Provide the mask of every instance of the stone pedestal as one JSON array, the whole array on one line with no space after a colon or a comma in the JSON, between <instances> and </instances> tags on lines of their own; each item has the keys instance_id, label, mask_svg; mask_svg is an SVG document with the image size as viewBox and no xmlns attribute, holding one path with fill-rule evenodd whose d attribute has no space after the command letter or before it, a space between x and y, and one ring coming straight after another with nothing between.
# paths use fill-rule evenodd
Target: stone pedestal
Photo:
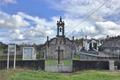
<instances>
[{"instance_id":1,"label":"stone pedestal","mask_svg":"<svg viewBox=\"0 0 120 80\"><path fill-rule=\"evenodd\" d=\"M112 60L110 60L109 63L109 69L110 71L114 71L115 69L114 61Z\"/></svg>"},{"instance_id":2,"label":"stone pedestal","mask_svg":"<svg viewBox=\"0 0 120 80\"><path fill-rule=\"evenodd\" d=\"M62 70L62 68L63 64L58 64L57 68L58 66L58 72L61 72Z\"/></svg>"}]
</instances>

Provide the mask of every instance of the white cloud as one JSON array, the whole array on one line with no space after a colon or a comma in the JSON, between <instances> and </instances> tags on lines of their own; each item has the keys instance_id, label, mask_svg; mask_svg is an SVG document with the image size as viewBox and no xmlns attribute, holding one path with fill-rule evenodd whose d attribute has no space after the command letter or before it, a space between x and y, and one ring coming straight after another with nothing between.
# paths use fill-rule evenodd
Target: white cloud
<instances>
[{"instance_id":1,"label":"white cloud","mask_svg":"<svg viewBox=\"0 0 120 80\"><path fill-rule=\"evenodd\" d=\"M16 28L29 26L29 22L28 22L25 20L23 20L25 19L20 16L16 14L14 15L10 15L6 13L2 12L0 12L0 27L7 28Z\"/></svg>"},{"instance_id":2,"label":"white cloud","mask_svg":"<svg viewBox=\"0 0 120 80\"><path fill-rule=\"evenodd\" d=\"M25 42L36 43L41 43L45 42L46 36L50 36L51 37L56 36L53 34L57 32L53 30L56 29L56 21L53 17L52 21L48 21L45 19L37 17L31 16L27 14L20 12L16 13L18 14L10 15L4 12L0 12L1 19L0 20L0 29L4 29L6 30L5 37L6 37L8 38L4 40L8 40L5 42L14 42L21 43L25 41ZM3 38L2 36L1 38Z\"/></svg>"},{"instance_id":3,"label":"white cloud","mask_svg":"<svg viewBox=\"0 0 120 80\"><path fill-rule=\"evenodd\" d=\"M67 18L64 19L65 23L65 27L66 35L70 37L74 36L80 38L78 37L82 37L86 35L91 35L95 34L97 30L96 31L95 25L94 27L91 23L87 22L87 21L82 24L79 23L81 23L81 19ZM79 25L78 26L78 24L79 24Z\"/></svg>"},{"instance_id":4,"label":"white cloud","mask_svg":"<svg viewBox=\"0 0 120 80\"><path fill-rule=\"evenodd\" d=\"M24 43L22 42L29 43L44 43L46 40L46 36L50 36L51 38L55 36L56 36L56 30L57 26L56 25L56 21L60 19L59 18L58 16L54 17L51 18L51 21L47 21L46 19L32 16L29 15L21 12L20 12L15 15L16 16L17 16L17 20L16 17L13 17L14 15L10 15L6 14L6 18L2 17L5 19L6 23L11 23L11 21L12 19L15 23L15 21L19 23L14 24L13 28L10 29L7 33L6 37L10 34L12 34L7 38L9 38L8 40L13 42L13 41L17 43ZM67 37L70 37L75 36L76 38L85 37L83 36L88 35L88 37L93 37L98 38L103 37L107 35L118 35L120 34L119 29L120 31L120 25L117 24L111 21L106 21L96 22L93 24L94 23L88 20L81 24L80 24L82 21L83 20L78 18L78 19L70 17L68 17L64 16L63 20L65 21L65 32ZM21 24L22 21L22 23L27 22L28 24L26 25ZM8 25L3 26L8 28L10 27L12 27ZM20 27L23 26L27 26L29 24L29 26L27 27ZM11 18L11 20L7 20L9 18ZM2 20L0 20L1 22L2 24ZM15 26L18 25L20 26ZM7 40L6 38L4 39ZM79 24L81 25L78 25Z\"/></svg>"},{"instance_id":5,"label":"white cloud","mask_svg":"<svg viewBox=\"0 0 120 80\"><path fill-rule=\"evenodd\" d=\"M56 25L56 21L60 19L59 18L58 16L54 17L51 18L51 21L47 21L46 19L32 16L29 15L21 12L17 12L19 13L13 15L9 15L5 13L2 12L1 14L2 16L0 20L0 28L5 29L3 28L7 29L8 28L7 34L5 35L6 37L0 39L1 40L6 40L7 42L11 41L9 42L24 43L22 42L29 43L44 43L46 40L46 36L50 36L51 38L55 36L56 36L56 30L57 26ZM83 37L86 35L88 35L88 37L93 37L98 38L103 37L107 35L118 35L120 34L119 29L120 31L120 25L116 24L115 22L109 21L104 21L98 22L96 21L94 25L90 20L83 22L85 23L80 24L82 20L78 18L78 19L71 17L72 18L64 16L63 20L65 21L65 32L66 36L70 37L74 36L78 38ZM11 25L6 24L8 23L11 23ZM4 23L5 21L5 25ZM9 38L8 36L9 34ZM78 25L79 24L81 25Z\"/></svg>"},{"instance_id":6,"label":"white cloud","mask_svg":"<svg viewBox=\"0 0 120 80\"><path fill-rule=\"evenodd\" d=\"M18 14L23 17L23 18L28 19L32 22L31 23L35 24L33 28L34 29L31 29L33 34L37 33L38 35L38 33L43 35L41 36L48 36L46 35L51 36L53 37L54 33L53 35L54 32L54 29L56 29L56 21L58 20L58 16L57 18L55 17L52 18L51 21L47 21L47 20L42 18L30 16L30 15L20 12Z\"/></svg>"},{"instance_id":7,"label":"white cloud","mask_svg":"<svg viewBox=\"0 0 120 80\"><path fill-rule=\"evenodd\" d=\"M19 40L23 40L24 38L24 37L21 30L20 29L16 29L10 32L11 33L10 38L14 40L17 40L15 39Z\"/></svg>"},{"instance_id":8,"label":"white cloud","mask_svg":"<svg viewBox=\"0 0 120 80\"><path fill-rule=\"evenodd\" d=\"M57 0L53 0L48 2L51 3L53 8L57 9L55 10L64 11L66 15L67 14L74 16L85 16L90 14L94 12L95 10L95 14L98 16L99 15L103 16L105 15L109 15L115 12L115 11L118 12L120 8L120 1L118 0L63 0L55 1ZM99 7L99 11L98 9Z\"/></svg>"},{"instance_id":9,"label":"white cloud","mask_svg":"<svg viewBox=\"0 0 120 80\"><path fill-rule=\"evenodd\" d=\"M16 0L0 0L0 4L11 4L16 3Z\"/></svg>"},{"instance_id":10,"label":"white cloud","mask_svg":"<svg viewBox=\"0 0 120 80\"><path fill-rule=\"evenodd\" d=\"M100 26L102 30L102 33L105 33L106 35L115 36L120 35L120 31L119 33L120 29L120 25L115 23L111 21L107 21L105 22L96 22L96 24L99 28Z\"/></svg>"},{"instance_id":11,"label":"white cloud","mask_svg":"<svg viewBox=\"0 0 120 80\"><path fill-rule=\"evenodd\" d=\"M105 18L105 17L113 14L116 13L116 14L120 12L120 1L118 0L58 0L60 1L52 0L53 1L49 1L49 3L52 3L51 7L59 11L60 11L64 12L63 19L65 22L65 28L66 36L70 37L74 36L78 38L80 37L84 37L86 35L89 37L99 38L104 37L107 35L112 35L112 36L116 35L120 35L120 25L117 23L111 20ZM56 25L56 21L59 20L59 16L55 16L51 17L49 21L47 19L38 17L39 16L32 16L28 14L26 14L22 12L18 12L17 14L11 15L8 14L3 12L0 12L0 28L10 28L11 31L7 32L6 37L10 34L11 34L8 38L4 38L6 41L9 37L10 41L14 41L18 43L26 42L33 43L42 43L46 41L46 36L50 36L51 38L55 36L56 36L56 30L57 26ZM104 3L105 3L99 10L98 8ZM96 13L92 14L94 10L95 12ZM93 14L90 16L88 15ZM86 19L84 18L89 17ZM2 40L1 37L0 40Z\"/></svg>"},{"instance_id":12,"label":"white cloud","mask_svg":"<svg viewBox=\"0 0 120 80\"><path fill-rule=\"evenodd\" d=\"M108 35L112 35L112 36L116 35L120 35L119 31L120 29L120 25L109 19L106 18L104 18L113 14L117 14L120 13L120 1L118 0L61 0L57 1L55 0L51 0L53 1L47 2L51 4L51 6L50 7L59 11L64 11L64 17L67 17L67 20L64 21L67 21L68 25L66 25L67 33L68 31L69 35L73 34L77 37L78 35L78 37L87 35L93 37L97 38L102 37ZM117 17L116 15L115 17Z\"/></svg>"},{"instance_id":13,"label":"white cloud","mask_svg":"<svg viewBox=\"0 0 120 80\"><path fill-rule=\"evenodd\" d=\"M116 30L120 29L120 25L117 24L111 21L108 21L104 22L96 22L96 24L102 27L104 27L102 28L109 30L107 29L112 30Z\"/></svg>"}]
</instances>

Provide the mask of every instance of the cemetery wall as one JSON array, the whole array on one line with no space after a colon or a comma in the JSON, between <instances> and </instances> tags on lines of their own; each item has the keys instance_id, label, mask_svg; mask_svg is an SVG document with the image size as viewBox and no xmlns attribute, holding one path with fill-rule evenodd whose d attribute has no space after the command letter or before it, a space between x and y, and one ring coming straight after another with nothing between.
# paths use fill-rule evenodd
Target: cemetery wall
<instances>
[{"instance_id":1,"label":"cemetery wall","mask_svg":"<svg viewBox=\"0 0 120 80\"><path fill-rule=\"evenodd\" d=\"M118 70L120 70L120 61L115 61L114 65L115 65Z\"/></svg>"},{"instance_id":2,"label":"cemetery wall","mask_svg":"<svg viewBox=\"0 0 120 80\"><path fill-rule=\"evenodd\" d=\"M40 70L44 70L45 66L45 60L17 60L16 63L16 67L19 68L24 68L31 69ZM0 69L6 69L7 65L7 61L5 60L1 60L0 63ZM11 59L9 64L10 68L13 68L13 62L14 64L13 59L12 61Z\"/></svg>"},{"instance_id":3,"label":"cemetery wall","mask_svg":"<svg viewBox=\"0 0 120 80\"><path fill-rule=\"evenodd\" d=\"M109 61L91 61L83 60L85 61L81 60L83 61L77 60L73 60L73 71L86 70L109 70ZM119 65L120 65L120 64L119 63Z\"/></svg>"}]
</instances>

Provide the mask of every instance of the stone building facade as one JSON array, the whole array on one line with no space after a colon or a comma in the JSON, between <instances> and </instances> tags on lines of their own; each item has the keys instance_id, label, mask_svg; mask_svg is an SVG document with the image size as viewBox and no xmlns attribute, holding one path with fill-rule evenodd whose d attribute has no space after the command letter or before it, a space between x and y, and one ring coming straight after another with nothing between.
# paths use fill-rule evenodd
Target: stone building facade
<instances>
[{"instance_id":1,"label":"stone building facade","mask_svg":"<svg viewBox=\"0 0 120 80\"><path fill-rule=\"evenodd\" d=\"M102 44L100 48L100 52L104 53L106 56L105 57L109 59L109 58L114 59L120 59L120 36L116 37L114 37L106 39L103 44Z\"/></svg>"},{"instance_id":2,"label":"stone building facade","mask_svg":"<svg viewBox=\"0 0 120 80\"><path fill-rule=\"evenodd\" d=\"M81 50L80 53L80 59L91 60L119 60L120 58L120 37L119 36L117 37L107 38L99 42L98 42L94 40L95 41L90 40L90 42L89 39L87 44L87 40L83 41L83 45L84 43L83 48L85 48ZM97 50L97 48L94 47L96 46L90 47L93 45L89 46L91 45L88 43L91 43L92 42L97 44L95 45L99 45ZM89 49L94 48L91 50Z\"/></svg>"},{"instance_id":3,"label":"stone building facade","mask_svg":"<svg viewBox=\"0 0 120 80\"><path fill-rule=\"evenodd\" d=\"M76 49L77 47L75 42L74 41L74 37L71 39L73 40L71 40L65 36L65 25L64 20L63 22L61 16L59 21L57 21L57 33L56 37L55 37L51 39L50 40L48 36L47 35L47 40L44 45L42 45L41 49L41 53L45 54L44 55L44 58L49 59L57 59L59 54L60 56L60 58L63 59L72 59L73 55L76 53Z\"/></svg>"}]
</instances>

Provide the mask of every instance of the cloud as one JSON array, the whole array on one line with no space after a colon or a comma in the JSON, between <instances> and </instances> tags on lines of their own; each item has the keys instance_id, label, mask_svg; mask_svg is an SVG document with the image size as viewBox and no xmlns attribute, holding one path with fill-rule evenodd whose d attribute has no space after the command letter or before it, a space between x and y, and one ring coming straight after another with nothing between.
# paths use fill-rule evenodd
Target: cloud
<instances>
[{"instance_id":1,"label":"cloud","mask_svg":"<svg viewBox=\"0 0 120 80\"><path fill-rule=\"evenodd\" d=\"M10 4L14 4L18 2L15 0L0 0L0 4L5 5Z\"/></svg>"},{"instance_id":2,"label":"cloud","mask_svg":"<svg viewBox=\"0 0 120 80\"><path fill-rule=\"evenodd\" d=\"M29 22L28 22L25 20L23 20L25 19L20 16L16 14L14 15L10 15L6 13L0 11L0 27L5 28L16 28L29 26Z\"/></svg>"},{"instance_id":3,"label":"cloud","mask_svg":"<svg viewBox=\"0 0 120 80\"><path fill-rule=\"evenodd\" d=\"M22 12L17 12L19 13L12 15L8 15L7 13L1 12L4 13L2 17L4 18L1 18L5 21L6 21L3 28L3 26L0 26L1 29L6 29L8 30L4 36L4 38L2 37L0 37L4 39L0 39L1 40L3 40L7 42L25 43L38 43L36 44L44 43L46 41L46 37L48 36L52 37L51 38L56 36L56 29L57 27L55 22L59 20L59 16L55 16L51 18L52 19L48 21L47 19L29 15ZM65 31L66 37L70 37L75 36L77 38L83 37L87 35L89 36L87 37L91 37L98 38L105 37L107 35L119 35L120 25L112 21L98 21L94 22L87 20L83 22L85 23L80 24L82 21L82 19L70 17L64 16L63 19L65 22ZM7 23L9 23L13 24L13 26L7 25ZM14 16L14 15L18 17L19 15L20 19L12 16ZM26 23L28 23L23 25L24 21ZM11 23L14 21L16 23ZM2 22L2 20L0 20L1 21L0 25ZM8 20L9 19L11 20ZM81 25L78 25L79 24ZM9 35L10 34L12 35Z\"/></svg>"},{"instance_id":4,"label":"cloud","mask_svg":"<svg viewBox=\"0 0 120 80\"><path fill-rule=\"evenodd\" d=\"M97 38L102 37L108 35L112 35L112 36L116 35L120 35L119 30L120 30L119 26L120 28L118 21L119 20L118 17L115 23L114 17L115 19L119 16L114 16L111 15L117 14L119 14L120 12L120 1L118 0L63 0L55 1L57 0L53 0L47 3L50 3L51 8L59 11L64 12L64 17L68 19L64 21L66 21L69 23L66 25L67 29L66 27L68 34L69 32L69 35L73 34L74 35L77 37L81 37L87 35L91 37L93 37ZM109 19L105 17L110 17ZM111 16L113 17L111 17L110 16Z\"/></svg>"},{"instance_id":5,"label":"cloud","mask_svg":"<svg viewBox=\"0 0 120 80\"><path fill-rule=\"evenodd\" d=\"M120 35L120 31L119 33L120 29L120 25L115 23L111 21L107 21L105 22L96 22L96 25L100 27L101 27L102 31L102 33L106 33L104 34L112 36Z\"/></svg>"},{"instance_id":6,"label":"cloud","mask_svg":"<svg viewBox=\"0 0 120 80\"><path fill-rule=\"evenodd\" d=\"M117 14L118 11L119 13L120 5L119 6L120 2L119 0L58 0L60 1L56 0L53 0L48 3L51 3L51 7L59 11L64 11L66 15L67 14L74 16L85 16L90 14L94 12L95 10L95 15L99 15L103 16L112 14L112 12L113 14L115 10ZM99 11L98 9L99 7Z\"/></svg>"},{"instance_id":7,"label":"cloud","mask_svg":"<svg viewBox=\"0 0 120 80\"><path fill-rule=\"evenodd\" d=\"M87 22L87 21L82 24L79 23L83 20L79 19L70 18L66 18L64 19L65 23L65 28L66 34L69 38L70 37L74 36L79 38L84 36L87 35L91 35L95 34L97 30L96 29L90 22ZM78 25L79 24L81 25Z\"/></svg>"},{"instance_id":8,"label":"cloud","mask_svg":"<svg viewBox=\"0 0 120 80\"><path fill-rule=\"evenodd\" d=\"M18 2L15 0L0 0L0 4L13 4Z\"/></svg>"},{"instance_id":9,"label":"cloud","mask_svg":"<svg viewBox=\"0 0 120 80\"><path fill-rule=\"evenodd\" d=\"M83 37L87 35L88 37L97 38L105 37L106 35L117 36L115 35L120 35L120 25L117 21L119 20L113 21L113 18L115 18L118 16L113 16L110 18L105 18L115 14L119 14L120 12L120 1L118 0L58 0L53 0L48 2L49 3L51 8L56 10L59 11L63 12L63 19L65 22L65 31L66 37L70 37L74 36L77 38ZM8 30L7 32L6 30L6 35L3 36L5 37L2 37L3 35L4 34L0 35L0 40L9 42L24 43L22 42L29 43L44 43L46 40L46 36L50 36L51 38L56 36L56 29L57 27L55 22L59 20L59 16L54 16L50 17L50 20L36 16L32 16L23 12L17 12L17 14L9 15L9 14L4 12L0 12L0 28L3 29ZM9 37L7 36L10 34L11 34ZM119 19L118 17L117 19ZM3 31L2 29L1 31ZM95 14L92 14L93 13Z\"/></svg>"},{"instance_id":10,"label":"cloud","mask_svg":"<svg viewBox=\"0 0 120 80\"><path fill-rule=\"evenodd\" d=\"M23 43L25 40L26 44L27 42L30 43L41 43L45 42L46 36L50 36L52 37L56 35L53 35L57 32L53 30L56 29L56 19L53 18L51 21L47 21L47 20L42 18L31 16L27 14L20 12L19 12L16 14L10 15L4 12L0 12L1 19L0 20L0 29L1 29L0 31L4 31L5 29L6 33L4 33L6 38L6 40L5 38L3 39L7 42L12 42ZM3 38L3 36L0 36L2 38ZM0 40L4 41L2 39Z\"/></svg>"},{"instance_id":11,"label":"cloud","mask_svg":"<svg viewBox=\"0 0 120 80\"><path fill-rule=\"evenodd\" d=\"M29 15L21 12L17 13L24 18L28 20L33 24L30 25L33 25L34 23L34 25L31 30L32 30L32 31L37 33L38 31L40 34L40 31L42 35L47 36L48 35L49 36L53 36L54 30L55 28L56 30L56 22L58 19L58 17L55 17L51 18L51 21L49 21L46 19L32 16Z\"/></svg>"}]
</instances>

